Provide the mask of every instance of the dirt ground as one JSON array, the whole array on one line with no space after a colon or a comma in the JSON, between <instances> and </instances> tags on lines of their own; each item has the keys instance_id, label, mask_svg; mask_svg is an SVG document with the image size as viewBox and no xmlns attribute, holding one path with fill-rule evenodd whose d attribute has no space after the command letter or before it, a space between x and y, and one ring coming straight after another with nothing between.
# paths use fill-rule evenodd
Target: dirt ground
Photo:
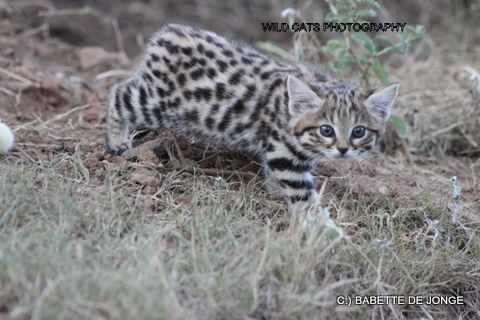
<instances>
[{"instance_id":1,"label":"dirt ground","mask_svg":"<svg viewBox=\"0 0 480 320\"><path fill-rule=\"evenodd\" d=\"M143 193L153 193L164 175L186 168L193 162L198 163L187 170L203 173L214 177L219 174L239 176L249 181L260 170L259 166L246 156L233 154L225 150L215 150L196 145L180 139L172 139L172 135L151 133L136 141L136 145L159 138L163 139L158 148L136 154L137 162L128 161L121 157L114 157L106 153L104 142L106 109L106 97L109 86L122 79L134 69L139 57L139 49L120 52L113 50L112 33L97 34L93 45L79 41L71 30L75 30L81 35L82 29L92 21L97 21L93 25L103 23L87 14L66 24L52 18L48 21L39 13L46 8L33 6L17 7L14 12L0 9L0 117L15 131L15 145L11 153L18 166L50 160L63 154L72 155L76 153L89 174L91 185L102 184L107 174L117 174L126 168L134 168L135 174L130 176L128 183L143 187ZM327 164L319 165L317 187L321 187L325 177L330 177L329 185L323 199L324 204L338 203L347 189L367 195L379 192L389 194L399 198L418 196L426 187L440 198L451 192L450 177L457 176L459 183L463 188L460 203L462 214L477 222L480 218L480 187L478 176L480 165L478 158L458 157L447 157L432 160L428 154L416 154L415 164L409 164L398 143L398 137L393 136L387 143L386 152L375 159L350 166ZM145 31L145 23L142 17L131 14L128 26L122 26L122 32L125 36L124 48L138 48L133 35L141 27L146 35L153 31L151 24ZM106 49L97 45L101 37L105 37ZM65 173L74 168L58 166ZM0 162L0 170L7 164ZM233 174L236 169L242 174Z\"/></svg>"}]
</instances>

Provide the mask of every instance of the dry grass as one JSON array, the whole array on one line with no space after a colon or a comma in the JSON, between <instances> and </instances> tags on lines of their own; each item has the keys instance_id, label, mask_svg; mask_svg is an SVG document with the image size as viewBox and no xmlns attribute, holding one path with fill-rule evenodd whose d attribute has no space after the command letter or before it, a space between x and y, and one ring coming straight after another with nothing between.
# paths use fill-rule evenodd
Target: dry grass
<instances>
[{"instance_id":1,"label":"dry grass","mask_svg":"<svg viewBox=\"0 0 480 320\"><path fill-rule=\"evenodd\" d=\"M397 112L403 114L408 119L411 130L410 140L414 151L418 153L427 153L433 157L438 156L443 157L447 155L462 156L477 158L480 153L480 132L477 128L480 124L480 95L474 79L468 79L472 76L475 76L474 72L480 70L478 62L473 55L460 59L452 47L441 46L437 47L431 42L425 42L420 45L424 48L430 46L431 53L425 61L418 61L410 60L394 72L394 80L409 79L402 82L402 92L397 107Z\"/></svg>"},{"instance_id":2,"label":"dry grass","mask_svg":"<svg viewBox=\"0 0 480 320\"><path fill-rule=\"evenodd\" d=\"M347 319L370 318L407 318L423 316L448 319L453 316L473 319L479 315L480 289L478 223L465 224L452 218L451 211L457 204L445 197L434 201L427 190L410 198L398 198L379 192L361 197L347 190L332 217L345 235L332 236L322 229L305 237L297 226L288 226L283 208L260 192L254 182L241 184L225 181L222 187L215 188L212 179L179 173L167 175L161 187L154 195L142 194L143 187L129 184L120 177L96 186L89 182L79 161L82 157L80 149L73 156L60 155L47 162L23 165L11 157L4 160L0 188L2 211L0 222L0 305L10 319L109 319L113 318L132 319L162 318L167 319L295 319L330 318ZM465 306L407 305L340 306L336 303L339 296L357 297L370 295L421 295L464 296ZM438 220L438 225L429 229L428 222ZM175 199L173 190L185 190ZM164 207L161 211L151 210L157 206Z\"/></svg>"}]
</instances>

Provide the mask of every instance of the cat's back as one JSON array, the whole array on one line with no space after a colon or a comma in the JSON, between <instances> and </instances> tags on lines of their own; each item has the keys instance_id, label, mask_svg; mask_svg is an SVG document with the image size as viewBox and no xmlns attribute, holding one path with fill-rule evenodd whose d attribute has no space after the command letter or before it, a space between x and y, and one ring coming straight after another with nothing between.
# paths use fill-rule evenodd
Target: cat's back
<instances>
[{"instance_id":1,"label":"cat's back","mask_svg":"<svg viewBox=\"0 0 480 320\"><path fill-rule=\"evenodd\" d=\"M269 88L273 82L281 80L285 81L289 74L294 74L300 78L311 75L305 66L281 62L271 58L251 47L223 37L211 32L184 25L170 24L159 30L152 38L147 46L144 61L144 70L154 70L160 68L177 75L177 82L180 87L188 86L193 81L195 86L199 82L220 82L232 88L235 86L242 87L255 85L260 90ZM318 80L311 78L306 80L313 81Z\"/></svg>"},{"instance_id":2,"label":"cat's back","mask_svg":"<svg viewBox=\"0 0 480 320\"><path fill-rule=\"evenodd\" d=\"M163 57L169 56L174 57L183 56L186 60L188 57L198 59L200 65L206 65L208 60L215 61L219 67L219 71L223 72L241 65L268 65L272 64L277 66L284 65L274 60L252 48L243 44L223 37L209 31L201 30L191 26L175 24L169 24L160 29L152 38L149 43L147 49L147 54ZM187 68L189 64L184 64Z\"/></svg>"}]
</instances>

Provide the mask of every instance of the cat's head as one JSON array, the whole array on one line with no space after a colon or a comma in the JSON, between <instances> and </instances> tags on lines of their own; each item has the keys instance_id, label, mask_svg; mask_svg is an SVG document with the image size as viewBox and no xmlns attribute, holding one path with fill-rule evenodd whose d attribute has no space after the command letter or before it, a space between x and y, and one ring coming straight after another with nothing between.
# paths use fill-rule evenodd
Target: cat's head
<instances>
[{"instance_id":1,"label":"cat's head","mask_svg":"<svg viewBox=\"0 0 480 320\"><path fill-rule=\"evenodd\" d=\"M291 118L290 125L297 142L303 148L317 154L321 157L337 161L353 159L360 157L375 147L385 131L385 124L388 120L393 102L397 96L399 85L394 84L376 89L364 89L351 86L341 82L312 83L306 84L290 74L287 81L287 86L289 99L288 105Z\"/></svg>"}]
</instances>

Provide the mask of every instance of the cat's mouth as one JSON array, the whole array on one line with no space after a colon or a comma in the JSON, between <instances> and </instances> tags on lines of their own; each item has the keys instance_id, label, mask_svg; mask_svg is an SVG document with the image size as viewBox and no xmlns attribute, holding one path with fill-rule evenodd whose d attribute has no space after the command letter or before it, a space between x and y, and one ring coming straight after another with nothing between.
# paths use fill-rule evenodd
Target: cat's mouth
<instances>
[{"instance_id":1,"label":"cat's mouth","mask_svg":"<svg viewBox=\"0 0 480 320\"><path fill-rule=\"evenodd\" d=\"M337 153L333 153L335 154L330 154L326 155L332 160L337 161L349 161L356 158L356 157L354 154L350 153L343 153L345 154Z\"/></svg>"},{"instance_id":2,"label":"cat's mouth","mask_svg":"<svg viewBox=\"0 0 480 320\"><path fill-rule=\"evenodd\" d=\"M337 155L333 158L336 160L343 161L353 160L352 159L356 157L350 155L344 154L339 154L341 155Z\"/></svg>"}]
</instances>

